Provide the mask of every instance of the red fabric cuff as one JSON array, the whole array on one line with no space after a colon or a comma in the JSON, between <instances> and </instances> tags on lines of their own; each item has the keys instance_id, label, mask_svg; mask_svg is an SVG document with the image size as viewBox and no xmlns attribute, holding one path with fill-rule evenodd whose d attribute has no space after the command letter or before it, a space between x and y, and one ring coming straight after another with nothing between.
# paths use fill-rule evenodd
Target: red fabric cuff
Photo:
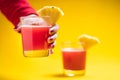
<instances>
[{"instance_id":1,"label":"red fabric cuff","mask_svg":"<svg viewBox=\"0 0 120 80\"><path fill-rule=\"evenodd\" d=\"M28 0L4 0L0 1L0 8L1 12L5 15L8 20L12 22L15 27L15 29L20 21L20 17L22 16L26 16L31 14L35 14L38 15L36 12L27 1Z\"/></svg>"}]
</instances>

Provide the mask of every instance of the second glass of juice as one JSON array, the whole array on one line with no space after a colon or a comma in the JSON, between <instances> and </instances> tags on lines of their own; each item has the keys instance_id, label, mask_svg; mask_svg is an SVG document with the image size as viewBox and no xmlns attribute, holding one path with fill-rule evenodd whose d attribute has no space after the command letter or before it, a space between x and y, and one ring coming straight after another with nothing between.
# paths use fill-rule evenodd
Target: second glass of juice
<instances>
[{"instance_id":1,"label":"second glass of juice","mask_svg":"<svg viewBox=\"0 0 120 80\"><path fill-rule=\"evenodd\" d=\"M25 57L45 57L49 55L49 45L47 41L47 40L49 36L49 32L50 26L45 24L43 24L43 20L38 17L28 17L25 21L24 19L21 26L22 40L23 45L23 49L24 53L23 51ZM38 22L38 23L42 23L41 24L32 24L33 22L31 21L35 21L36 19L36 23ZM39 22L37 21L41 21Z\"/></svg>"},{"instance_id":2,"label":"second glass of juice","mask_svg":"<svg viewBox=\"0 0 120 80\"><path fill-rule=\"evenodd\" d=\"M77 76L84 75L85 74L85 70L86 58L86 50L84 50L84 49L81 45L81 43L77 42L64 42L62 45L62 52L63 60L64 74L67 76Z\"/></svg>"}]
</instances>

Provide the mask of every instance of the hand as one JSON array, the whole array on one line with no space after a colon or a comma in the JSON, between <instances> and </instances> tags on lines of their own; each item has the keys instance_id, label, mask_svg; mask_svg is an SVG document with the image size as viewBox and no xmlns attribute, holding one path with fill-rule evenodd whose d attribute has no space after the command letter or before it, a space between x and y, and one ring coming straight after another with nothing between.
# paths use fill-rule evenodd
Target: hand
<instances>
[{"instance_id":1,"label":"hand","mask_svg":"<svg viewBox=\"0 0 120 80\"><path fill-rule=\"evenodd\" d=\"M53 53L52 48L54 48L56 44L57 32L59 28L58 25L55 25L51 27L49 31L50 37L48 37L48 42L50 45L49 54L52 54Z\"/></svg>"},{"instance_id":2,"label":"hand","mask_svg":"<svg viewBox=\"0 0 120 80\"><path fill-rule=\"evenodd\" d=\"M50 36L48 38L48 40L47 40L50 45L49 47L50 49L49 50L49 54L52 54L53 52L52 48L53 49L55 47L57 35L57 32L59 28L58 25L55 25L51 27L49 31ZM45 25L46 23L42 18L38 18L33 20L30 20L26 17L34 16L39 17L35 15L30 15L23 18L25 19L22 19L23 21L24 22L24 21L28 23L25 23L26 24L33 24L36 25L34 24L39 25ZM21 25L20 27L21 23L20 23L19 23L17 28L15 29L17 32L21 32ZM22 23L23 25L24 23Z\"/></svg>"}]
</instances>

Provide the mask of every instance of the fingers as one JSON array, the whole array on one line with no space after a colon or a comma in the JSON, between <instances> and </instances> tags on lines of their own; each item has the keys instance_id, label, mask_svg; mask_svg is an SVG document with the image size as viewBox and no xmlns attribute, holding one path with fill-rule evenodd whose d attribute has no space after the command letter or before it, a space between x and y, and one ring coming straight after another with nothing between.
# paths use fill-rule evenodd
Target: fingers
<instances>
[{"instance_id":1,"label":"fingers","mask_svg":"<svg viewBox=\"0 0 120 80\"><path fill-rule=\"evenodd\" d=\"M49 31L49 34L52 35L56 33L59 29L59 26L57 25L55 25L51 27Z\"/></svg>"},{"instance_id":2,"label":"fingers","mask_svg":"<svg viewBox=\"0 0 120 80\"><path fill-rule=\"evenodd\" d=\"M54 25L54 26L50 28L49 33L51 35L48 39L48 43L50 44L49 55L53 53L53 48L55 47L56 43L56 39L58 35L56 34L59 28L58 25Z\"/></svg>"},{"instance_id":3,"label":"fingers","mask_svg":"<svg viewBox=\"0 0 120 80\"><path fill-rule=\"evenodd\" d=\"M51 49L55 47L56 43L56 41L54 41L54 42L50 44L50 47Z\"/></svg>"},{"instance_id":4,"label":"fingers","mask_svg":"<svg viewBox=\"0 0 120 80\"><path fill-rule=\"evenodd\" d=\"M15 30L15 31L20 32L21 30L21 26L18 26Z\"/></svg>"},{"instance_id":5,"label":"fingers","mask_svg":"<svg viewBox=\"0 0 120 80\"><path fill-rule=\"evenodd\" d=\"M48 43L52 43L56 40L57 36L57 34L55 34L51 36L48 38Z\"/></svg>"},{"instance_id":6,"label":"fingers","mask_svg":"<svg viewBox=\"0 0 120 80\"><path fill-rule=\"evenodd\" d=\"M56 44L56 41L50 44L49 55L53 53L53 49Z\"/></svg>"},{"instance_id":7,"label":"fingers","mask_svg":"<svg viewBox=\"0 0 120 80\"><path fill-rule=\"evenodd\" d=\"M19 33L21 33L21 24L20 22L14 30Z\"/></svg>"},{"instance_id":8,"label":"fingers","mask_svg":"<svg viewBox=\"0 0 120 80\"><path fill-rule=\"evenodd\" d=\"M52 54L53 52L52 48L51 50L50 48L49 51L48 55Z\"/></svg>"}]
</instances>

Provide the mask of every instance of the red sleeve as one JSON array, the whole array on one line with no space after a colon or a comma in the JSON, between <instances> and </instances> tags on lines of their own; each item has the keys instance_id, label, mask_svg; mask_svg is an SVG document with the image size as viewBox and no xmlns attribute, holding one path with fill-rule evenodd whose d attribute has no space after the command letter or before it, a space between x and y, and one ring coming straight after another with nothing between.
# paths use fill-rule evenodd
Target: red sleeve
<instances>
[{"instance_id":1,"label":"red sleeve","mask_svg":"<svg viewBox=\"0 0 120 80\"><path fill-rule=\"evenodd\" d=\"M3 14L7 17L7 19L11 21L15 27L16 27L20 20L21 15L22 16L26 16L30 14L36 14L37 15L36 11L32 8L30 4L25 0L0 0L0 9Z\"/></svg>"}]
</instances>

